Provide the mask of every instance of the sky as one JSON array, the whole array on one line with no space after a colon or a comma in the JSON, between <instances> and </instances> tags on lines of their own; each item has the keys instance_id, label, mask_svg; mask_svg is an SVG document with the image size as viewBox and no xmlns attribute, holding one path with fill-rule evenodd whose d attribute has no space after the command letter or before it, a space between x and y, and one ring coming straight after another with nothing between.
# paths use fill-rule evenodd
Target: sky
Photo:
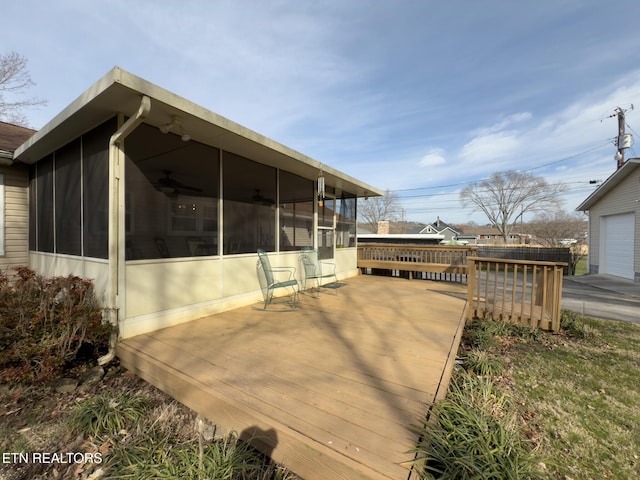
<instances>
[{"instance_id":1,"label":"sky","mask_svg":"<svg viewBox=\"0 0 640 480\"><path fill-rule=\"evenodd\" d=\"M322 0L23 0L3 3L0 54L16 51L28 60L28 69L34 83L27 95L47 100L47 105L24 112L33 128L40 128L116 65L259 133L374 186L398 194L407 220L430 224L438 217L449 223L488 223L483 214L461 205L459 190L498 171L517 170L544 177L550 184L565 183L563 210L571 213L598 185L616 170L617 119L611 117L617 107L626 110L626 128L637 140L640 129L640 4L635 0ZM640 146L625 151L627 158L640 156Z\"/></svg>"}]
</instances>

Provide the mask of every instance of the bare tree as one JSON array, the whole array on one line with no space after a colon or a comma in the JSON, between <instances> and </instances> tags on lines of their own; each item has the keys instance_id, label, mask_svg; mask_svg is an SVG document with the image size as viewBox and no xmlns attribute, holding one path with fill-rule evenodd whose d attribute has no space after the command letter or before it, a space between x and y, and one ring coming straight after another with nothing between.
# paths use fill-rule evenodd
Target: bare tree
<instances>
[{"instance_id":1,"label":"bare tree","mask_svg":"<svg viewBox=\"0 0 640 480\"><path fill-rule=\"evenodd\" d=\"M536 237L536 242L546 246L567 246L571 244L577 244L584 239L587 228L587 221L585 215L581 213L568 213L561 210L557 210L552 212L540 212L532 221L527 224L528 232Z\"/></svg>"},{"instance_id":2,"label":"bare tree","mask_svg":"<svg viewBox=\"0 0 640 480\"><path fill-rule=\"evenodd\" d=\"M366 200L359 199L358 204L358 215L363 221L362 223L374 232L377 230L378 222L383 220L394 221L400 220L402 216L402 210L397 193L391 192L387 190L384 196L370 197Z\"/></svg>"},{"instance_id":3,"label":"bare tree","mask_svg":"<svg viewBox=\"0 0 640 480\"><path fill-rule=\"evenodd\" d=\"M571 214L560 210L550 213L546 212L542 212L537 215L532 222L528 223L527 228L536 238L536 242L548 246L560 246L569 247L571 255L569 263L569 271L571 275L575 275L576 267L579 261L587 255L586 237L588 226L586 216L582 213L575 213Z\"/></svg>"},{"instance_id":4,"label":"bare tree","mask_svg":"<svg viewBox=\"0 0 640 480\"><path fill-rule=\"evenodd\" d=\"M488 179L471 184L460 192L460 197L464 207L471 206L485 214L493 226L499 230L504 239L505 243L518 218L526 213L531 213L557 209L560 205L560 195L565 189L564 184L549 184L544 178L521 172L511 171L493 173Z\"/></svg>"},{"instance_id":5,"label":"bare tree","mask_svg":"<svg viewBox=\"0 0 640 480\"><path fill-rule=\"evenodd\" d=\"M27 59L16 52L10 52L6 54L0 54L0 119L16 124L26 126L27 122L23 109L31 107L45 105L46 101L36 98L26 98L22 97L26 90L35 84L31 79L30 75L27 69Z\"/></svg>"}]
</instances>

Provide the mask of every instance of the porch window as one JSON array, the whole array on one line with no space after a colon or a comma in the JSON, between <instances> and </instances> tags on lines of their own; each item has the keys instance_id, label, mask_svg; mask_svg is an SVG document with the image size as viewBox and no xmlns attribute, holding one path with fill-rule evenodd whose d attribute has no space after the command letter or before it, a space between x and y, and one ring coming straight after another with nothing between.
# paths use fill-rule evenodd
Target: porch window
<instances>
[{"instance_id":1,"label":"porch window","mask_svg":"<svg viewBox=\"0 0 640 480\"><path fill-rule=\"evenodd\" d=\"M164 134L154 127L144 124L131 133L125 142L126 164L126 258L130 260L218 255L219 150L193 141L183 142L179 136L170 133Z\"/></svg>"},{"instance_id":2,"label":"porch window","mask_svg":"<svg viewBox=\"0 0 640 480\"><path fill-rule=\"evenodd\" d=\"M82 255L82 209L81 186L81 140L77 139L56 152L54 157L55 171L54 181L55 201L55 241L57 253L75 255Z\"/></svg>"},{"instance_id":3,"label":"porch window","mask_svg":"<svg viewBox=\"0 0 640 480\"><path fill-rule=\"evenodd\" d=\"M54 193L53 186L53 153L37 163L33 169L35 178L36 188L37 229L35 233L36 247L33 249L43 252L54 252L54 201L53 197Z\"/></svg>"},{"instance_id":4,"label":"porch window","mask_svg":"<svg viewBox=\"0 0 640 480\"><path fill-rule=\"evenodd\" d=\"M275 251L276 205L276 169L224 151L223 158L223 199L224 203L223 214L223 236L224 254L255 253L258 248L268 251Z\"/></svg>"},{"instance_id":5,"label":"porch window","mask_svg":"<svg viewBox=\"0 0 640 480\"><path fill-rule=\"evenodd\" d=\"M336 200L336 248L356 247L356 196L344 192L341 197Z\"/></svg>"},{"instance_id":6,"label":"porch window","mask_svg":"<svg viewBox=\"0 0 640 480\"><path fill-rule=\"evenodd\" d=\"M100 126L84 135L82 139L82 148L83 166L82 170L83 186L83 222L84 256L107 259L108 255L108 212L109 162L108 145L110 137L117 130L117 122L115 117Z\"/></svg>"},{"instance_id":7,"label":"porch window","mask_svg":"<svg viewBox=\"0 0 640 480\"><path fill-rule=\"evenodd\" d=\"M108 149L109 139L118 126L114 117L35 163L30 169L30 180L29 249L35 251L66 254L106 259L108 255Z\"/></svg>"},{"instance_id":8,"label":"porch window","mask_svg":"<svg viewBox=\"0 0 640 480\"><path fill-rule=\"evenodd\" d=\"M314 182L281 170L279 179L280 191L280 209L279 213L280 233L280 251L299 250L305 247L313 247L313 229Z\"/></svg>"}]
</instances>

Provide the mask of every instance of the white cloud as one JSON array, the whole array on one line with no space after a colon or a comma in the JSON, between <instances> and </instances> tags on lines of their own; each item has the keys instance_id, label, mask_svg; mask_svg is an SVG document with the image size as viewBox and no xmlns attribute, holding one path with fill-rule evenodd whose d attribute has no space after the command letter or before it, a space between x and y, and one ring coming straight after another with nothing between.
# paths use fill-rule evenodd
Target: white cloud
<instances>
[{"instance_id":1,"label":"white cloud","mask_svg":"<svg viewBox=\"0 0 640 480\"><path fill-rule=\"evenodd\" d=\"M474 161L496 160L505 158L515 153L518 149L520 142L517 136L511 132L498 132L480 136L475 138L463 146L460 156L465 160Z\"/></svg>"},{"instance_id":2,"label":"white cloud","mask_svg":"<svg viewBox=\"0 0 640 480\"><path fill-rule=\"evenodd\" d=\"M446 160L444 156L444 149L431 149L420 161L418 166L425 167L432 167L445 164Z\"/></svg>"},{"instance_id":3,"label":"white cloud","mask_svg":"<svg viewBox=\"0 0 640 480\"><path fill-rule=\"evenodd\" d=\"M472 134L479 136L483 136L488 135L492 133L498 133L516 124L524 122L532 118L532 114L529 112L521 112L508 115L498 122L488 127L484 127L477 130Z\"/></svg>"}]
</instances>

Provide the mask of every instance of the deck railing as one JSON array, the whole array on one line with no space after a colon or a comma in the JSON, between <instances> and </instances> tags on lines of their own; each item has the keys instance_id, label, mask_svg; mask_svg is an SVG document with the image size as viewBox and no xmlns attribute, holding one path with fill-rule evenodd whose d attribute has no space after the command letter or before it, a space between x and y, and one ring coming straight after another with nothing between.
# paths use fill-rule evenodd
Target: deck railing
<instances>
[{"instance_id":1,"label":"deck railing","mask_svg":"<svg viewBox=\"0 0 640 480\"><path fill-rule=\"evenodd\" d=\"M560 330L560 314L564 263L484 258L470 256L466 258L468 269L467 281L468 293L467 316L468 320L481 317L514 322L523 325L556 331Z\"/></svg>"},{"instance_id":2,"label":"deck railing","mask_svg":"<svg viewBox=\"0 0 640 480\"><path fill-rule=\"evenodd\" d=\"M364 268L405 271L409 272L409 278L413 278L413 272L421 272L467 274L467 264L466 260L468 256L477 254L477 248L469 246L442 246L382 245L358 245L358 259L357 264L358 268Z\"/></svg>"}]
</instances>

